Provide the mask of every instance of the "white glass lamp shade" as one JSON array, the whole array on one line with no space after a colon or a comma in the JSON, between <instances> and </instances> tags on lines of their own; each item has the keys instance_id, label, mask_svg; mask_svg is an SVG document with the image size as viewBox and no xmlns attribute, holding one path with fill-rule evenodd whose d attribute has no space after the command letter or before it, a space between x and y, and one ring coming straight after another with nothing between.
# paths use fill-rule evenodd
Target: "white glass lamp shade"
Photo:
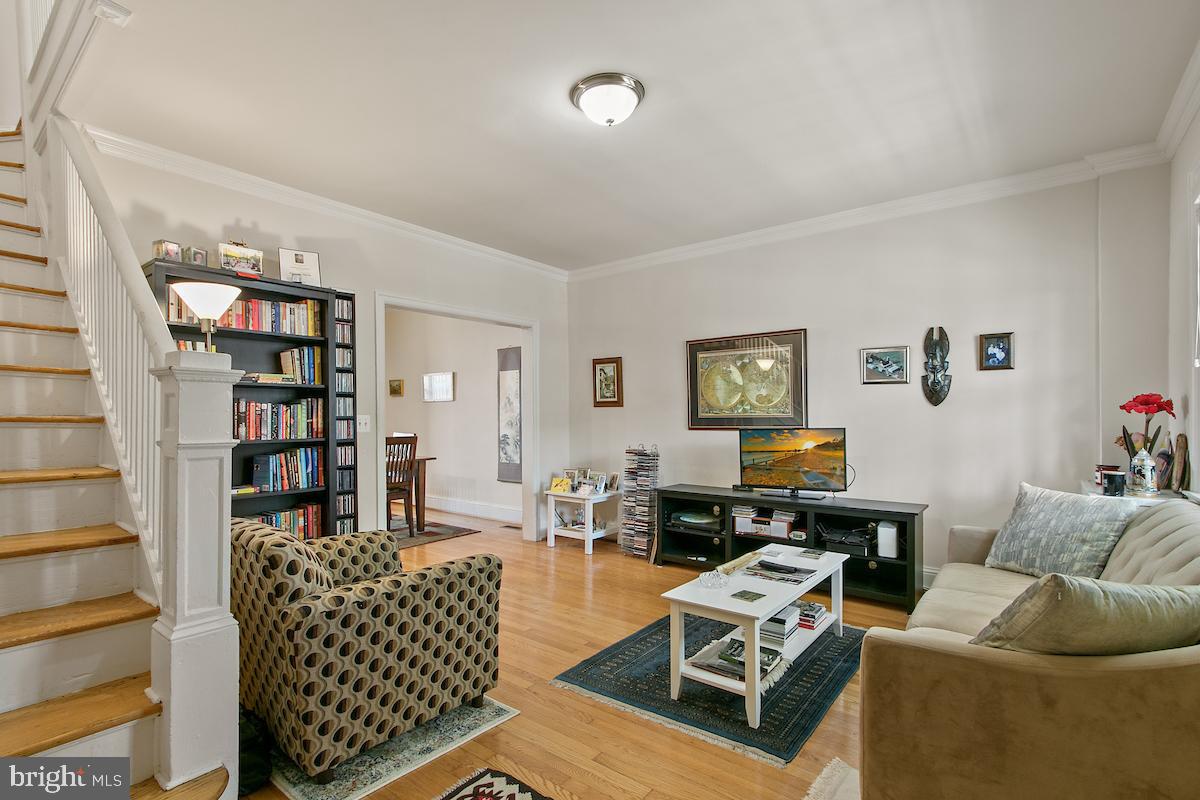
<instances>
[{"instance_id":1,"label":"white glass lamp shade","mask_svg":"<svg viewBox=\"0 0 1200 800\"><path fill-rule=\"evenodd\" d=\"M582 80L573 87L571 94L571 100L590 120L599 125L612 126L619 124L629 118L644 97L644 87L636 78L620 73L601 73Z\"/></svg>"},{"instance_id":2,"label":"white glass lamp shade","mask_svg":"<svg viewBox=\"0 0 1200 800\"><path fill-rule=\"evenodd\" d=\"M183 302L201 319L210 320L219 319L229 308L240 293L240 288L224 284L201 282L178 282L171 285Z\"/></svg>"}]
</instances>

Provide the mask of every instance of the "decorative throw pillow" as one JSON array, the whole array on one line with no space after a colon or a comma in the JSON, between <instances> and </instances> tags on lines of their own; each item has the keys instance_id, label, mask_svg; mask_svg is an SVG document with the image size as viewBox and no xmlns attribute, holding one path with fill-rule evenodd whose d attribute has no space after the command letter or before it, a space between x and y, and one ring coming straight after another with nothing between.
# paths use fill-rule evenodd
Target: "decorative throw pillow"
<instances>
[{"instance_id":1,"label":"decorative throw pillow","mask_svg":"<svg viewBox=\"0 0 1200 800\"><path fill-rule=\"evenodd\" d=\"M1118 583L1051 573L1032 584L978 634L970 643L997 648L1032 653L1072 655L1114 655L1171 649L1200 643L1200 586L1184 587Z\"/></svg>"},{"instance_id":2,"label":"decorative throw pillow","mask_svg":"<svg viewBox=\"0 0 1200 800\"><path fill-rule=\"evenodd\" d=\"M998 533L986 560L986 566L1040 577L1053 572L1094 578L1099 576L1131 516L1139 509L1133 499L1073 494L1040 488L1022 482L1012 514Z\"/></svg>"}]
</instances>

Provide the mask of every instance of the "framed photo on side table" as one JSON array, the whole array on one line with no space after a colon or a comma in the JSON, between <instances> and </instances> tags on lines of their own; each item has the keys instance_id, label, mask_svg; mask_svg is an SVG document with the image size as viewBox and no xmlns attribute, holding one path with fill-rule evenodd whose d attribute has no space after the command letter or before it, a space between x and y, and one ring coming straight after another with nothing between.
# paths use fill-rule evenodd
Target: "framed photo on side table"
<instances>
[{"instance_id":1,"label":"framed photo on side table","mask_svg":"<svg viewBox=\"0 0 1200 800\"><path fill-rule=\"evenodd\" d=\"M980 334L978 340L979 369L985 371L1014 369L1013 360L1014 356L1013 347L1014 332Z\"/></svg>"},{"instance_id":2,"label":"framed photo on side table","mask_svg":"<svg viewBox=\"0 0 1200 800\"><path fill-rule=\"evenodd\" d=\"M593 407L623 407L623 388L622 357L610 357L593 359L592 365L593 373Z\"/></svg>"},{"instance_id":3,"label":"framed photo on side table","mask_svg":"<svg viewBox=\"0 0 1200 800\"><path fill-rule=\"evenodd\" d=\"M717 430L757 428L807 427L806 329L794 329L774 332L688 341L686 345L687 367L688 428Z\"/></svg>"}]
</instances>

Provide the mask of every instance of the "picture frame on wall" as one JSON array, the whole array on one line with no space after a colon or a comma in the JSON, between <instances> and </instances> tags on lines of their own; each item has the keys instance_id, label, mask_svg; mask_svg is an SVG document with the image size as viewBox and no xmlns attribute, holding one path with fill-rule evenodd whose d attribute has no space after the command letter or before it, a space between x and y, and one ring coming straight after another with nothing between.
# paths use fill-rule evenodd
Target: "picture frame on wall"
<instances>
[{"instance_id":1,"label":"picture frame on wall","mask_svg":"<svg viewBox=\"0 0 1200 800\"><path fill-rule=\"evenodd\" d=\"M455 372L447 372L429 373L423 375L423 401L428 402L454 402L456 389Z\"/></svg>"},{"instance_id":2,"label":"picture frame on wall","mask_svg":"<svg viewBox=\"0 0 1200 800\"><path fill-rule=\"evenodd\" d=\"M521 404L521 376L522 356L520 347L506 347L497 350L497 394L498 428L497 450L498 454L497 481L519 484L522 480L522 442L523 430Z\"/></svg>"},{"instance_id":3,"label":"picture frame on wall","mask_svg":"<svg viewBox=\"0 0 1200 800\"><path fill-rule=\"evenodd\" d=\"M979 370L984 371L1009 370L1014 368L1014 361L1013 332L980 334L978 338L978 356Z\"/></svg>"},{"instance_id":4,"label":"picture frame on wall","mask_svg":"<svg viewBox=\"0 0 1200 800\"><path fill-rule=\"evenodd\" d=\"M765 333L694 340L686 341L687 369L688 428L692 430L721 430L751 428L808 427L806 328Z\"/></svg>"},{"instance_id":5,"label":"picture frame on wall","mask_svg":"<svg viewBox=\"0 0 1200 800\"><path fill-rule=\"evenodd\" d=\"M388 382L390 396L399 397L404 397L404 379L390 379Z\"/></svg>"},{"instance_id":6,"label":"picture frame on wall","mask_svg":"<svg viewBox=\"0 0 1200 800\"><path fill-rule=\"evenodd\" d=\"M593 406L598 408L605 407L623 407L623 388L622 357L609 357L592 359L593 381Z\"/></svg>"},{"instance_id":7,"label":"picture frame on wall","mask_svg":"<svg viewBox=\"0 0 1200 800\"><path fill-rule=\"evenodd\" d=\"M865 385L870 384L909 384L909 346L896 346L892 347L860 348L861 383Z\"/></svg>"},{"instance_id":8,"label":"picture frame on wall","mask_svg":"<svg viewBox=\"0 0 1200 800\"><path fill-rule=\"evenodd\" d=\"M278 248L280 271L280 279L289 282L300 283L304 285L321 286L319 260L319 254L315 252L294 250L285 248Z\"/></svg>"}]
</instances>

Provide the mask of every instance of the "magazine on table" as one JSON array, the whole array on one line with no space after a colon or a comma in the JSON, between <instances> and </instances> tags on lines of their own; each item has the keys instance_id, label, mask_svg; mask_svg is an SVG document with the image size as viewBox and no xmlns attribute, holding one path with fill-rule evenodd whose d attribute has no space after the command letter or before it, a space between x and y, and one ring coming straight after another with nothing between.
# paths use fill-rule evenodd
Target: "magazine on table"
<instances>
[{"instance_id":1,"label":"magazine on table","mask_svg":"<svg viewBox=\"0 0 1200 800\"><path fill-rule=\"evenodd\" d=\"M795 584L804 583L811 575L815 574L815 570L804 568L765 558L760 559L746 566L743 570L744 574L758 578Z\"/></svg>"},{"instance_id":2,"label":"magazine on table","mask_svg":"<svg viewBox=\"0 0 1200 800\"><path fill-rule=\"evenodd\" d=\"M738 639L712 642L687 662L695 667L721 675L744 681L745 671L745 643ZM764 677L782 660L782 653L776 648L760 645L759 650L760 677Z\"/></svg>"}]
</instances>

